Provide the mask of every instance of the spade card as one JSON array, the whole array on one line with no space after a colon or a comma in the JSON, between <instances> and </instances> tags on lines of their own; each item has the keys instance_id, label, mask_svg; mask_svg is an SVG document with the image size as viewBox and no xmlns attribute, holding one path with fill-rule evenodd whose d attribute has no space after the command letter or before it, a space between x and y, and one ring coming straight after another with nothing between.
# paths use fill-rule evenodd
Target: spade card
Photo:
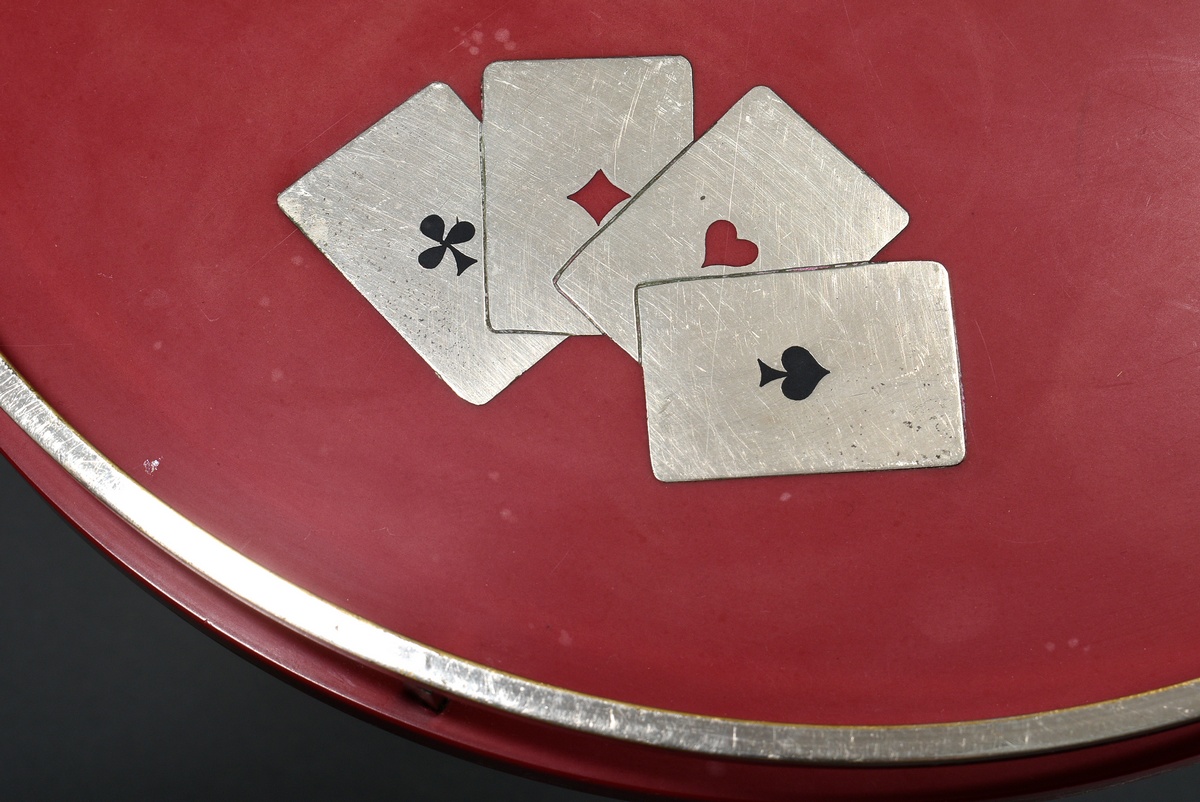
<instances>
[{"instance_id":1,"label":"spade card","mask_svg":"<svg viewBox=\"0 0 1200 802\"><path fill-rule=\"evenodd\" d=\"M946 270L934 262L901 262L723 276L644 285L637 291L652 467L662 481L942 466L960 463L965 454L960 374Z\"/></svg>"},{"instance_id":2,"label":"spade card","mask_svg":"<svg viewBox=\"0 0 1200 802\"><path fill-rule=\"evenodd\" d=\"M486 324L483 256L480 122L447 85L433 83L323 162L279 196L279 206L460 397L476 405L487 402L561 341L561 337L531 334L496 334Z\"/></svg>"},{"instance_id":3,"label":"spade card","mask_svg":"<svg viewBox=\"0 0 1200 802\"><path fill-rule=\"evenodd\" d=\"M634 296L638 284L684 277L867 261L907 225L908 214L871 179L768 88L754 88L612 219L559 273L555 285L605 333L638 359L638 340Z\"/></svg>"},{"instance_id":4,"label":"spade card","mask_svg":"<svg viewBox=\"0 0 1200 802\"><path fill-rule=\"evenodd\" d=\"M596 232L599 226L693 140L691 65L681 56L497 62L485 69L483 84L483 131L488 303L490 327L499 331L533 331L569 334L597 334L595 327L555 290L552 279L568 258Z\"/></svg>"}]
</instances>

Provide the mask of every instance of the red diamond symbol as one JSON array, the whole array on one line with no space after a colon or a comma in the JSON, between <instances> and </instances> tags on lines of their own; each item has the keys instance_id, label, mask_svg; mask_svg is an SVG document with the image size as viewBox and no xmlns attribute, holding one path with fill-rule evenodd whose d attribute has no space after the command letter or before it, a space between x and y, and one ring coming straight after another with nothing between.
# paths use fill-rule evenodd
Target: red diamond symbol
<instances>
[{"instance_id":1,"label":"red diamond symbol","mask_svg":"<svg viewBox=\"0 0 1200 802\"><path fill-rule=\"evenodd\" d=\"M613 184L601 169L597 171L588 182L568 198L579 205L599 224L612 210L616 206L630 197L628 193Z\"/></svg>"}]
</instances>

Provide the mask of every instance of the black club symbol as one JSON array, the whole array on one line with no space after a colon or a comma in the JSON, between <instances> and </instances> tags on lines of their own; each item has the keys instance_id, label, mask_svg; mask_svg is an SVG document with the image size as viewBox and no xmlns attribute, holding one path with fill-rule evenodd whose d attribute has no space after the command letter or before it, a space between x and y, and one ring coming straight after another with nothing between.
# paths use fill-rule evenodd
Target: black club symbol
<instances>
[{"instance_id":1,"label":"black club symbol","mask_svg":"<svg viewBox=\"0 0 1200 802\"><path fill-rule=\"evenodd\" d=\"M445 230L445 221L439 215L428 215L420 224L421 233L439 244L422 252L418 258L419 264L426 269L433 269L440 265L447 251L453 254L457 268L457 276L461 274L478 260L465 255L454 246L468 242L475 236L476 230L473 224L467 221L456 221L447 234Z\"/></svg>"}]
</instances>

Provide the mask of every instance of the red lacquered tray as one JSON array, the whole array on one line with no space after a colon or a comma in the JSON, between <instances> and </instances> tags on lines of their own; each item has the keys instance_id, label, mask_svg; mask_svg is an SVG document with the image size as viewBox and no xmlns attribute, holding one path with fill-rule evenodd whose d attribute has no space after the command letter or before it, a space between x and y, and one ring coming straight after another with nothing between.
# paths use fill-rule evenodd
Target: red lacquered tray
<instances>
[{"instance_id":1,"label":"red lacquered tray","mask_svg":"<svg viewBox=\"0 0 1200 802\"><path fill-rule=\"evenodd\" d=\"M478 674L478 684L388 665L196 574L82 487L9 417L0 418L0 447L92 540L186 610L296 677L381 719L482 754L603 785L720 798L878 798L1013 794L1121 774L1198 752L1191 712L1200 700L1200 674L1200 594L1196 593L1197 380L1200 292L1189 265L1200 234L1199 102L1200 15L1172 5L1013 4L566 3L505 5L266 3L240 8L143 5L11 8L3 11L0 244L0 353L49 406L25 405L16 420L65 446L59 460L92 463L48 409L191 525L296 589ZM694 65L696 133L702 133L752 85L769 85L909 210L911 224L878 258L939 260L950 271L966 402L968 459L956 468L664 485L650 475L640 368L604 337L570 339L485 407L460 401L276 208L278 192L430 81L446 81L478 112L481 70L492 59L682 54ZM784 734L774 750L729 745L730 718ZM416 702L405 684L450 692L440 714ZM498 676L529 697L488 697ZM10 402L25 385L13 376L4 387Z\"/></svg>"}]
</instances>

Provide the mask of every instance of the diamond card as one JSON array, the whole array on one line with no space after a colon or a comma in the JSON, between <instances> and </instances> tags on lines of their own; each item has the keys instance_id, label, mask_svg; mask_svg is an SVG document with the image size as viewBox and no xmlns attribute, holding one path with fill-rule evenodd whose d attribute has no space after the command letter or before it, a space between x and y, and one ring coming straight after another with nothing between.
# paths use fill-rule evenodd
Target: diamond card
<instances>
[{"instance_id":1,"label":"diamond card","mask_svg":"<svg viewBox=\"0 0 1200 802\"><path fill-rule=\"evenodd\" d=\"M959 463L965 454L960 376L947 275L940 263L899 262L725 276L641 286L637 292L652 465L655 475L663 481L941 466Z\"/></svg>"},{"instance_id":2,"label":"diamond card","mask_svg":"<svg viewBox=\"0 0 1200 802\"><path fill-rule=\"evenodd\" d=\"M486 325L483 253L480 122L447 85L436 83L424 89L300 179L278 197L281 208L459 396L474 404L486 403L561 341L562 337L533 334L496 334Z\"/></svg>"},{"instance_id":3,"label":"diamond card","mask_svg":"<svg viewBox=\"0 0 1200 802\"><path fill-rule=\"evenodd\" d=\"M553 278L563 265L631 195L635 194L693 139L691 66L682 56L497 62L485 69L483 84L483 123L488 303L490 325L496 330L596 334L596 328L554 289Z\"/></svg>"}]
</instances>

